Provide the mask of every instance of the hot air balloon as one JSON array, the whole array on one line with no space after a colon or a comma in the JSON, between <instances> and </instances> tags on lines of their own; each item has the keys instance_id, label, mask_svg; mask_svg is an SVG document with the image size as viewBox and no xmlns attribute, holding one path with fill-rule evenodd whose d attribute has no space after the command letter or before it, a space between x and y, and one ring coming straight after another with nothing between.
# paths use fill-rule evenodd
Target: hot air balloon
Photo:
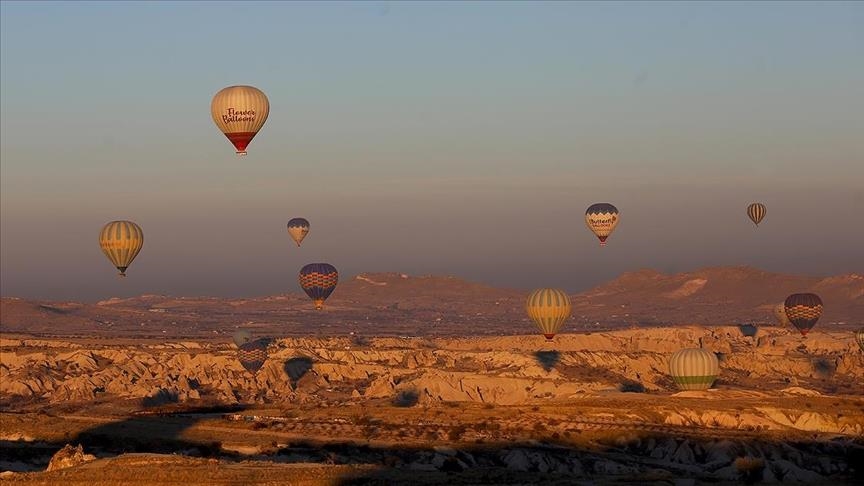
<instances>
[{"instance_id":1,"label":"hot air balloon","mask_svg":"<svg viewBox=\"0 0 864 486\"><path fill-rule=\"evenodd\" d=\"M754 337L757 333L758 329L755 325L749 324L744 324L739 326L740 330L745 337Z\"/></svg>"},{"instance_id":2,"label":"hot air balloon","mask_svg":"<svg viewBox=\"0 0 864 486\"><path fill-rule=\"evenodd\" d=\"M258 340L247 342L239 346L238 353L238 358L242 366L249 372L254 374L262 367L268 356L267 349L268 339L258 339Z\"/></svg>"},{"instance_id":3,"label":"hot air balloon","mask_svg":"<svg viewBox=\"0 0 864 486\"><path fill-rule=\"evenodd\" d=\"M597 203L591 205L586 211L585 216L585 220L588 227L598 238L601 246L605 246L607 238L611 235L619 221L619 211L614 205L607 203Z\"/></svg>"},{"instance_id":4,"label":"hot air balloon","mask_svg":"<svg viewBox=\"0 0 864 486\"><path fill-rule=\"evenodd\" d=\"M856 340L858 344L862 351L864 351L864 328L862 328L856 331Z\"/></svg>"},{"instance_id":5,"label":"hot air balloon","mask_svg":"<svg viewBox=\"0 0 864 486\"><path fill-rule=\"evenodd\" d=\"M314 301L316 309L322 309L324 301L328 298L335 288L338 282L338 273L335 267L326 263L312 263L304 266L299 273L299 281L300 285L309 297Z\"/></svg>"},{"instance_id":6,"label":"hot air balloon","mask_svg":"<svg viewBox=\"0 0 864 486\"><path fill-rule=\"evenodd\" d=\"M547 340L551 341L571 313L571 303L567 294L561 290L548 288L534 290L528 297L526 303L526 309L529 316L535 323Z\"/></svg>"},{"instance_id":7,"label":"hot air balloon","mask_svg":"<svg viewBox=\"0 0 864 486\"><path fill-rule=\"evenodd\" d=\"M235 344L238 348L252 339L252 334L248 330L244 329L239 329L234 333L232 337Z\"/></svg>"},{"instance_id":8,"label":"hot air balloon","mask_svg":"<svg viewBox=\"0 0 864 486\"><path fill-rule=\"evenodd\" d=\"M310 225L307 219L301 218L292 218L287 225L287 230L292 239L296 242L297 246L300 247L302 240L306 237L310 230Z\"/></svg>"},{"instance_id":9,"label":"hot air balloon","mask_svg":"<svg viewBox=\"0 0 864 486\"><path fill-rule=\"evenodd\" d=\"M120 276L125 277L125 271L141 250L143 246L143 231L138 225L130 221L121 220L110 222L104 226L100 233L99 242L101 249L111 262L120 271Z\"/></svg>"},{"instance_id":10,"label":"hot air balloon","mask_svg":"<svg viewBox=\"0 0 864 486\"><path fill-rule=\"evenodd\" d=\"M765 216L766 212L766 208L763 204L759 203L751 203L747 208L747 214L750 219L758 226Z\"/></svg>"},{"instance_id":11,"label":"hot air balloon","mask_svg":"<svg viewBox=\"0 0 864 486\"><path fill-rule=\"evenodd\" d=\"M247 155L246 149L248 145L265 123L269 114L269 102L265 94L258 89L251 86L230 86L219 91L213 98L211 105L211 115L216 125L235 147L237 155Z\"/></svg>"},{"instance_id":12,"label":"hot air balloon","mask_svg":"<svg viewBox=\"0 0 864 486\"><path fill-rule=\"evenodd\" d=\"M785 312L790 322L801 332L802 336L806 336L809 331L813 328L821 316L823 311L823 304L821 299L818 295L810 293L801 293L788 296L784 304Z\"/></svg>"},{"instance_id":13,"label":"hot air balloon","mask_svg":"<svg viewBox=\"0 0 864 486\"><path fill-rule=\"evenodd\" d=\"M669 361L670 373L675 383L683 390L706 390L710 388L719 373L719 362L715 353L700 348L681 349L672 355Z\"/></svg>"},{"instance_id":14,"label":"hot air balloon","mask_svg":"<svg viewBox=\"0 0 864 486\"><path fill-rule=\"evenodd\" d=\"M791 323L788 318L786 314L785 307L785 303L781 301L774 309L774 314L779 323L782 327L791 327Z\"/></svg>"}]
</instances>

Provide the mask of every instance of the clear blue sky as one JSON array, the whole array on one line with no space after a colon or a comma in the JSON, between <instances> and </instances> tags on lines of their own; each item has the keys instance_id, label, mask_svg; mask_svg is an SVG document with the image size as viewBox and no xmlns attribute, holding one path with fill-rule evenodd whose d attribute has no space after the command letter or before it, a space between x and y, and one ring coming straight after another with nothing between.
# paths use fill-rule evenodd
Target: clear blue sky
<instances>
[{"instance_id":1,"label":"clear blue sky","mask_svg":"<svg viewBox=\"0 0 864 486\"><path fill-rule=\"evenodd\" d=\"M449 274L507 287L559 286L576 291L638 267L677 272L710 265L746 264L789 273L833 274L864 270L864 2L591 3L295 2L5 2L0 3L0 130L0 270L3 296L90 299L151 293L246 296L298 291L295 274L305 262L329 261L346 277L365 271ZM209 103L215 91L232 84L252 84L270 97L271 117L241 160L210 120ZM112 219L132 219L145 229L145 246L122 284L97 246L98 229ZM583 223L584 208L596 201L614 202L622 212L622 224L602 251ZM284 224L295 215L310 219L313 231L299 250L288 240ZM745 206L753 200L764 201L769 213L758 230L745 218Z\"/></svg>"}]
</instances>

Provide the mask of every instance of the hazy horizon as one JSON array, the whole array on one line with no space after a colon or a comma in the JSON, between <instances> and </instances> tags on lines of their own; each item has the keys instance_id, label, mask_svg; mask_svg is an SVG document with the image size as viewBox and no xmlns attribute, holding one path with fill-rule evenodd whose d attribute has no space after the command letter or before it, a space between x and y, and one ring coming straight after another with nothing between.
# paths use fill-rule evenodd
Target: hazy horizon
<instances>
[{"instance_id":1,"label":"hazy horizon","mask_svg":"<svg viewBox=\"0 0 864 486\"><path fill-rule=\"evenodd\" d=\"M496 286L523 289L549 285L578 292L628 271L649 268L668 273L722 265L747 265L774 272L828 276L864 271L864 136L864 4L858 3L321 3L65 3L0 2L0 132L0 292L4 296L91 301L144 294L246 296L299 292L296 273L306 262L327 261L345 278L364 272L451 275ZM209 101L220 88L236 84L254 84L270 97L270 118L241 159L210 119ZM144 228L144 246L122 282L96 243L100 227L114 219L130 219ZM584 225L584 210L594 202L613 202L621 212L621 224L603 249ZM293 217L307 217L312 231L297 249L284 226ZM757 229L746 217L745 207L756 200L767 205L767 216Z\"/></svg>"}]
</instances>

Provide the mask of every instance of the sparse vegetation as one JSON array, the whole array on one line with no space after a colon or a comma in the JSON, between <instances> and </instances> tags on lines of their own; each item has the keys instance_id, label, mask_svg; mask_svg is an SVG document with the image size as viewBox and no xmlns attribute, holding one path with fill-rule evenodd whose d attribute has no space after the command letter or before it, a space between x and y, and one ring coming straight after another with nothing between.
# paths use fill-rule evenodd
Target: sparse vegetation
<instances>
[{"instance_id":1,"label":"sparse vegetation","mask_svg":"<svg viewBox=\"0 0 864 486\"><path fill-rule=\"evenodd\" d=\"M448 439L453 442L459 441L464 434L467 430L467 426L461 424L451 428L448 432Z\"/></svg>"}]
</instances>

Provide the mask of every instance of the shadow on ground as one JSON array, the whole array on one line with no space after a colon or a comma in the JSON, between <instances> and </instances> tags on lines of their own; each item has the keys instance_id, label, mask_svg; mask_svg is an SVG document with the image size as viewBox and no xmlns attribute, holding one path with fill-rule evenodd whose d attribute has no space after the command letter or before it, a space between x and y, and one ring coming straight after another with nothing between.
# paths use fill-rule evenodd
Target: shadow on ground
<instances>
[{"instance_id":1,"label":"shadow on ground","mask_svg":"<svg viewBox=\"0 0 864 486\"><path fill-rule=\"evenodd\" d=\"M289 379L292 389L296 390L298 383L302 377L312 370L313 366L313 359L302 356L289 359L283 364L283 368Z\"/></svg>"},{"instance_id":2,"label":"shadow on ground","mask_svg":"<svg viewBox=\"0 0 864 486\"><path fill-rule=\"evenodd\" d=\"M244 411L244 406L186 409L181 412L152 411L116 422L96 426L56 443L0 441L1 460L8 464L33 460L34 456L44 457L43 470L51 456L66 444L82 444L86 452L102 458L128 453L155 453L180 456L218 459L221 464L262 461L278 464L340 465L355 466L334 483L340 485L525 484L677 484L675 480L686 480L686 484L752 484L775 481L820 484L860 484L864 479L864 440L839 439L773 443L770 439L713 439L622 431L605 438L575 443L569 433L552 440L520 441L468 439L484 429L463 425L435 431L450 440L430 439L427 445L381 445L370 441L380 436L382 423L369 423L365 440L324 442L309 440L284 439L282 444L268 442L267 433L278 431L279 422L248 415L239 415L241 421L224 424L238 429L236 434L260 434L262 445L257 452L242 454L224 448L222 443L195 439L196 434L187 433L200 421ZM413 390L407 390L390 402L393 407L413 406L416 402ZM255 480L254 466L241 473L237 480L251 485ZM201 470L203 476L213 472ZM195 481L208 481L205 476Z\"/></svg>"},{"instance_id":3,"label":"shadow on ground","mask_svg":"<svg viewBox=\"0 0 864 486\"><path fill-rule=\"evenodd\" d=\"M220 406L185 408L179 413L161 409L177 400L169 396L162 395L142 400L143 410L137 415L114 422L100 424L75 435L69 435L56 442L40 441L0 440L0 469L22 472L44 470L53 455L67 444L82 444L86 452L100 457L110 457L126 453L141 453L180 454L198 457L216 457L222 455L220 444L192 441L183 438L184 432L203 419L228 413L242 412L246 406Z\"/></svg>"},{"instance_id":4,"label":"shadow on ground","mask_svg":"<svg viewBox=\"0 0 864 486\"><path fill-rule=\"evenodd\" d=\"M561 353L554 350L548 351L537 351L533 354L537 362L545 371L549 372L557 365L561 358Z\"/></svg>"}]
</instances>

